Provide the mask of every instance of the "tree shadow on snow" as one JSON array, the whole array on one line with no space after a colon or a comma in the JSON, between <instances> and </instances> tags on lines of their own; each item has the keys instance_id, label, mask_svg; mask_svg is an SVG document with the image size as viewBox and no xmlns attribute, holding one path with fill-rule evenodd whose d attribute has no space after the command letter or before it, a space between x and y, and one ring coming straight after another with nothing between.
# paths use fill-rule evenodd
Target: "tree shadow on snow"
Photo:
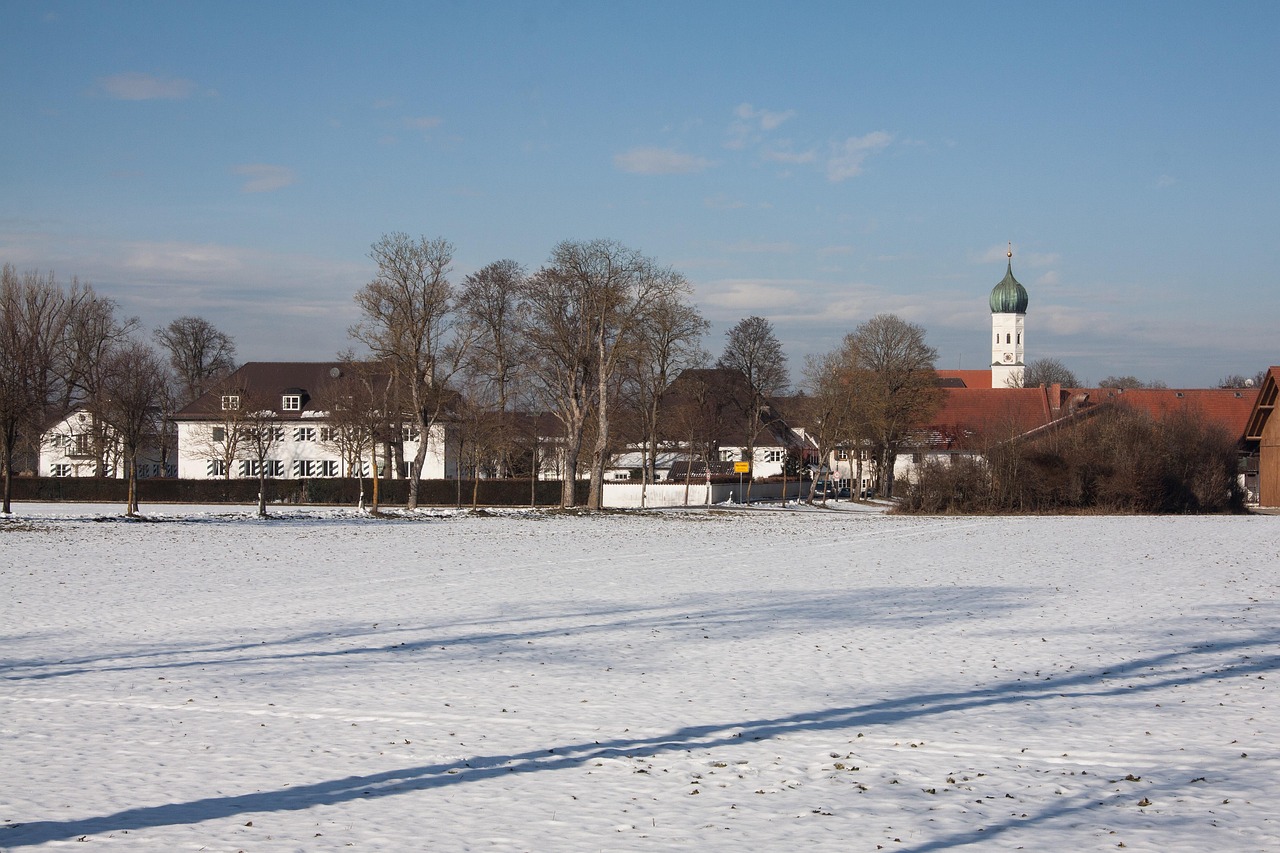
<instances>
[{"instance_id":1,"label":"tree shadow on snow","mask_svg":"<svg viewBox=\"0 0 1280 853\"><path fill-rule=\"evenodd\" d=\"M741 593L734 598L741 604L729 607L722 596L688 596L665 605L628 608L608 603L564 613L537 606L532 615L509 615L430 626L345 625L267 640L200 645L180 649L165 645L76 657L10 659L0 660L0 681L40 680L117 672L248 667L256 669L271 663L320 663L328 660L347 667L360 658L372 660L416 652L488 654L497 646L507 653L539 653L527 647L532 641L640 630L668 632L670 641L681 641L685 631L700 638L711 630L718 639L737 641L765 635L780 625L849 623L864 628L921 628L959 618L993 618L1035 603L1041 590L1008 586L961 586L952 587L884 587L834 593Z\"/></svg>"},{"instance_id":2,"label":"tree shadow on snow","mask_svg":"<svg viewBox=\"0 0 1280 853\"><path fill-rule=\"evenodd\" d=\"M1272 653L1280 632L1270 631L1246 638L1212 642L1041 681L1009 681L963 691L931 693L772 718L682 727L660 736L574 743L506 755L477 755L466 760L411 767L274 790L129 809L102 816L11 825L0 830L0 842L14 848L84 836L200 822L254 813L292 811L444 788L517 773L554 772L610 758L638 758L693 749L704 750L801 731L819 731L888 726L914 719L1053 698L1101 698L1129 695L1200 682L1255 676L1280 670L1280 655ZM1096 798L1067 801L1029 820L1016 819L928 842L912 849L916 853L959 846L991 838L1005 831L1094 806Z\"/></svg>"}]
</instances>

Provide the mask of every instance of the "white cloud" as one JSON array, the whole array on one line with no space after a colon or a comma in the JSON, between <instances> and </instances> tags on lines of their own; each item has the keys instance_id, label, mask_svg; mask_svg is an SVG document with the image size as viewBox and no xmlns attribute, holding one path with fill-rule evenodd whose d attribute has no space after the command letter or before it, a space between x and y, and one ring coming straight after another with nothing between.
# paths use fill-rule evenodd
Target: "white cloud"
<instances>
[{"instance_id":1,"label":"white cloud","mask_svg":"<svg viewBox=\"0 0 1280 853\"><path fill-rule=\"evenodd\" d=\"M740 312L752 312L791 306L801 297L796 285L804 285L803 281L784 281L761 279L739 279L735 280L723 280L706 285L699 289L702 301L709 306Z\"/></svg>"},{"instance_id":2,"label":"white cloud","mask_svg":"<svg viewBox=\"0 0 1280 853\"><path fill-rule=\"evenodd\" d=\"M121 100L155 100L160 99L177 100L186 99L194 93L196 87L193 81L180 78L168 78L137 72L128 72L97 79L97 88L108 97Z\"/></svg>"},{"instance_id":3,"label":"white cloud","mask_svg":"<svg viewBox=\"0 0 1280 853\"><path fill-rule=\"evenodd\" d=\"M767 160L791 164L808 164L814 162L817 158L817 153L813 150L797 152L781 147L767 149L763 153L763 157Z\"/></svg>"},{"instance_id":4,"label":"white cloud","mask_svg":"<svg viewBox=\"0 0 1280 853\"><path fill-rule=\"evenodd\" d=\"M703 171L715 164L704 158L679 152L674 150L654 147L638 147L614 156L613 161L616 168L626 172L651 175L695 173Z\"/></svg>"},{"instance_id":5,"label":"white cloud","mask_svg":"<svg viewBox=\"0 0 1280 853\"><path fill-rule=\"evenodd\" d=\"M1172 186L1178 183L1177 179L1174 177L1166 174L1162 174L1157 178L1155 186L1158 188L1166 188Z\"/></svg>"},{"instance_id":6,"label":"white cloud","mask_svg":"<svg viewBox=\"0 0 1280 853\"><path fill-rule=\"evenodd\" d=\"M442 122L441 118L434 116L422 116L418 117L406 117L403 121L405 127L418 130L428 130L439 126Z\"/></svg>"},{"instance_id":7,"label":"white cloud","mask_svg":"<svg viewBox=\"0 0 1280 853\"><path fill-rule=\"evenodd\" d=\"M763 109L757 109L748 103L742 103L735 110L735 115L743 121L758 125L761 130L768 131L773 130L797 114L794 110L778 111L771 111Z\"/></svg>"},{"instance_id":8,"label":"white cloud","mask_svg":"<svg viewBox=\"0 0 1280 853\"><path fill-rule=\"evenodd\" d=\"M296 175L293 170L283 166L268 164L244 164L231 167L233 173L247 178L240 191L244 193L254 193L274 191L295 183Z\"/></svg>"},{"instance_id":9,"label":"white cloud","mask_svg":"<svg viewBox=\"0 0 1280 853\"><path fill-rule=\"evenodd\" d=\"M843 142L833 146L833 152L827 164L827 178L833 182L838 182L861 174L864 161L870 156L886 148L892 141L893 137L885 131L875 131L860 137L850 137Z\"/></svg>"}]
</instances>

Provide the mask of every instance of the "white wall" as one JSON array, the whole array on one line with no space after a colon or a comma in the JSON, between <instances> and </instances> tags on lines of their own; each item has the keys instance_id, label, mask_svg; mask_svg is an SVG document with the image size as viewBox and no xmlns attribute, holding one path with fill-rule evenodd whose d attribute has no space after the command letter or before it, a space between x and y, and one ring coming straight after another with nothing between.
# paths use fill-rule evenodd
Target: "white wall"
<instances>
[{"instance_id":1,"label":"white wall","mask_svg":"<svg viewBox=\"0 0 1280 853\"><path fill-rule=\"evenodd\" d=\"M268 455L271 460L279 460L283 465L283 479L298 479L296 461L320 462L331 461L337 464L338 477L352 475L342 463L341 454L331 443L319 440L325 421L321 418L281 421L279 426L284 432L284 438L272 447ZM210 422L179 422L178 427L178 477L193 479L220 479L221 475L209 474L209 462L220 455L211 444L212 429L222 424ZM422 479L441 479L456 476L455 452L446 458L444 438L446 434L445 425L438 424L433 427L423 468ZM411 460L417 450L417 441L405 441L404 446L405 461ZM239 460L232 463L231 478L240 478ZM238 455L241 460L250 455L246 446ZM314 430L314 439L308 438L312 433L298 430Z\"/></svg>"},{"instance_id":2,"label":"white wall","mask_svg":"<svg viewBox=\"0 0 1280 853\"><path fill-rule=\"evenodd\" d=\"M643 487L643 508L651 508L688 506L704 506L708 504L708 486L704 483L689 483L686 502L686 484L660 483ZM642 485L638 484L604 482L603 505L609 508L641 508ZM710 485L710 504L741 501L744 497L745 481L741 487L736 483ZM752 501L779 500L782 494L782 483L752 483L751 488ZM795 499L807 494L808 484L801 481L792 481L787 484L788 499Z\"/></svg>"}]
</instances>

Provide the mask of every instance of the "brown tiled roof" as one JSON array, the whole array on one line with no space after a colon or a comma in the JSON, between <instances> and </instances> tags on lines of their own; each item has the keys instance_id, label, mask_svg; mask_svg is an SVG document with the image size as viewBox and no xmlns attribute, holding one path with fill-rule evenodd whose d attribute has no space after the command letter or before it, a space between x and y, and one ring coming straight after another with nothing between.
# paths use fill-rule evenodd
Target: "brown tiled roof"
<instances>
[{"instance_id":1,"label":"brown tiled roof","mask_svg":"<svg viewBox=\"0 0 1280 853\"><path fill-rule=\"evenodd\" d=\"M200 397L174 415L175 420L202 420L221 412L221 397L225 394L237 394L257 396L274 399L273 407L283 419L299 419L317 410L317 398L325 387L336 379L332 371L350 369L341 362L250 362L243 365L224 380L215 388ZM281 398L286 393L302 393L302 410L286 412L279 411Z\"/></svg>"}]
</instances>

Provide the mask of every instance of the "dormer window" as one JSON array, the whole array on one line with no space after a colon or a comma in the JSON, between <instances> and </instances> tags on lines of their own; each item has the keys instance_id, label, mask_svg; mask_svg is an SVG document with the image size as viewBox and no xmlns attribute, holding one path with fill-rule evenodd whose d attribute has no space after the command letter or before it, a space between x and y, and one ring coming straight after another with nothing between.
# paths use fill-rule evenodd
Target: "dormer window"
<instances>
[{"instance_id":1,"label":"dormer window","mask_svg":"<svg viewBox=\"0 0 1280 853\"><path fill-rule=\"evenodd\" d=\"M240 395L222 395L221 400L221 409L224 411L232 411L239 410L240 406Z\"/></svg>"},{"instance_id":2,"label":"dormer window","mask_svg":"<svg viewBox=\"0 0 1280 853\"><path fill-rule=\"evenodd\" d=\"M285 394L282 398L282 410L295 412L301 410L301 405L302 399L300 394Z\"/></svg>"}]
</instances>

